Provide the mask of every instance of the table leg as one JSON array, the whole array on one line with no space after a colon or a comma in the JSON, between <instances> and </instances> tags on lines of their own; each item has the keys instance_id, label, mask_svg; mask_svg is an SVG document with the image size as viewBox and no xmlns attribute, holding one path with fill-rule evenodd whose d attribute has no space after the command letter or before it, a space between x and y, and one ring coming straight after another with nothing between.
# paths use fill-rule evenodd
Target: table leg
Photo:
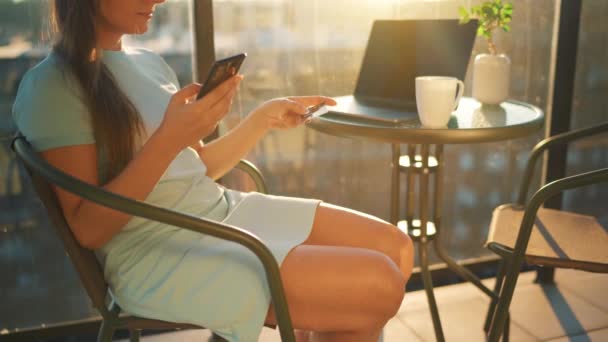
<instances>
[{"instance_id":1,"label":"table leg","mask_svg":"<svg viewBox=\"0 0 608 342\"><path fill-rule=\"evenodd\" d=\"M443 180L443 145L435 145L435 158L437 163L437 167L434 178L433 210L434 218L433 220L437 231L441 225L442 215L442 202Z\"/></svg>"},{"instance_id":2,"label":"table leg","mask_svg":"<svg viewBox=\"0 0 608 342\"><path fill-rule=\"evenodd\" d=\"M434 294L431 274L429 269L428 252L428 241L422 240L418 243L419 259L421 267L421 272L426 294L433 323L434 330L437 342L441 342L445 341L437 305Z\"/></svg>"},{"instance_id":3,"label":"table leg","mask_svg":"<svg viewBox=\"0 0 608 342\"><path fill-rule=\"evenodd\" d=\"M472 283L477 287L483 292L491 298L497 297L496 294L484 285L483 284L478 277L475 276L471 271L464 267L460 265L447 254L447 252L441 244L437 235L434 241L434 245L435 251L439 258L445 262L449 268L462 278Z\"/></svg>"},{"instance_id":4,"label":"table leg","mask_svg":"<svg viewBox=\"0 0 608 342\"><path fill-rule=\"evenodd\" d=\"M434 193L434 218L437 235L434 240L434 248L437 256L447 264L447 266L462 278L469 281L479 288L483 292L491 298L496 297L495 293L482 284L479 278L477 278L474 274L464 267L460 265L447 254L447 252L441 243L441 240L439 236L441 225L441 210L442 198L443 168L444 164L443 157L443 145L437 145L435 149L435 156L437 160L437 169L435 174Z\"/></svg>"},{"instance_id":5,"label":"table leg","mask_svg":"<svg viewBox=\"0 0 608 342\"><path fill-rule=\"evenodd\" d=\"M408 145L409 164L407 168L407 199L405 205L406 217L405 224L414 241L418 243L418 248L421 273L437 341L445 341L436 301L433 290L432 278L429 268L429 245L432 241L434 249L439 258L444 261L451 270L464 279L471 282L487 295L495 300L496 294L485 286L481 282L474 274L451 258L441 243L440 237L442 214L441 206L442 202L443 152L443 145L435 145L434 154L437 164L434 169L429 165L430 155L430 145L420 145L420 157L416 159L417 145ZM391 199L391 222L398 222L398 212L400 183L399 174L401 170L399 163L400 145L393 145L393 159ZM432 173L433 175L433 191L432 198L429 198L429 187ZM415 203L417 202L420 221L415 224ZM419 190L416 197L415 180L419 175ZM432 223L429 218L431 208L433 214ZM429 199L433 199L430 209L429 205ZM421 161L421 165L415 162Z\"/></svg>"},{"instance_id":6,"label":"table leg","mask_svg":"<svg viewBox=\"0 0 608 342\"><path fill-rule=\"evenodd\" d=\"M401 153L399 144L392 144L392 175L391 198L391 203L390 212L391 222L393 225L397 225L399 217L400 193L400 166L399 161Z\"/></svg>"},{"instance_id":7,"label":"table leg","mask_svg":"<svg viewBox=\"0 0 608 342\"><path fill-rule=\"evenodd\" d=\"M428 199L429 191L429 181L430 175L428 159L429 159L429 145L421 145L421 155L422 165L420 179L420 204L419 202L420 210L420 238L422 242L427 242L427 225L429 217ZM409 162L413 164L413 161Z\"/></svg>"},{"instance_id":8,"label":"table leg","mask_svg":"<svg viewBox=\"0 0 608 342\"><path fill-rule=\"evenodd\" d=\"M430 170L429 172L429 145L422 145L421 150L422 166L420 178L420 227L419 258L422 270L422 277L433 322L436 339L441 342L445 340L442 329L440 318L433 290L432 278L429 270L428 251L428 244L430 240L427 235L428 220L429 216L428 199ZM414 165L414 159L410 159L410 164Z\"/></svg>"},{"instance_id":9,"label":"table leg","mask_svg":"<svg viewBox=\"0 0 608 342\"><path fill-rule=\"evenodd\" d=\"M415 160L416 152L416 146L409 144L408 147L408 155L410 163L410 166L407 170L407 191L406 214L406 219L409 227L413 226L414 213L414 209L415 193L414 184L415 182L414 177L415 171L412 166Z\"/></svg>"}]
</instances>

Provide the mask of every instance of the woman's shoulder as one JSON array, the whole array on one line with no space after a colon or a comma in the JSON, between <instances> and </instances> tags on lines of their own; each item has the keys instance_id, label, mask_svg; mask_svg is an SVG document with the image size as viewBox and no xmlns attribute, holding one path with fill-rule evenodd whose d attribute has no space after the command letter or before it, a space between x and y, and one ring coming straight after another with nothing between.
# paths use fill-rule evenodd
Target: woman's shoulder
<instances>
[{"instance_id":1,"label":"woman's shoulder","mask_svg":"<svg viewBox=\"0 0 608 342\"><path fill-rule=\"evenodd\" d=\"M69 72L67 72L66 67L59 57L55 53L51 52L48 56L25 73L20 83L19 87L18 94L35 90L39 92L59 94L60 93L71 93L79 89L75 83L75 80L71 77Z\"/></svg>"},{"instance_id":2,"label":"woman's shoulder","mask_svg":"<svg viewBox=\"0 0 608 342\"><path fill-rule=\"evenodd\" d=\"M51 54L27 72L20 83L16 98L12 108L12 117L17 128L37 150L44 150L57 147L72 145L93 143L94 139L87 107L81 97L80 87L57 56Z\"/></svg>"},{"instance_id":3,"label":"woman's shoulder","mask_svg":"<svg viewBox=\"0 0 608 342\"><path fill-rule=\"evenodd\" d=\"M150 49L144 47L138 46L126 46L125 45L124 50L128 55L141 56L149 58L157 59L162 58L159 54Z\"/></svg>"},{"instance_id":4,"label":"woman's shoulder","mask_svg":"<svg viewBox=\"0 0 608 342\"><path fill-rule=\"evenodd\" d=\"M135 60L141 65L146 65L149 67L159 70L167 77L173 82L178 83L177 77L174 71L165 60L161 55L154 51L146 48L140 47L126 47L125 51L131 58Z\"/></svg>"},{"instance_id":5,"label":"woman's shoulder","mask_svg":"<svg viewBox=\"0 0 608 342\"><path fill-rule=\"evenodd\" d=\"M52 52L40 62L25 73L19 84L17 93L13 107L13 112L17 112L29 111L33 108L49 108L63 105L73 104L79 108L83 107L81 89L76 80L68 70L66 65L62 61L56 54Z\"/></svg>"},{"instance_id":6,"label":"woman's shoulder","mask_svg":"<svg viewBox=\"0 0 608 342\"><path fill-rule=\"evenodd\" d=\"M140 63L147 63L145 62L151 63L159 67L164 68L166 63L162 56L152 50L146 48L140 47L125 47L124 50L127 55L131 58L138 61Z\"/></svg>"}]
</instances>

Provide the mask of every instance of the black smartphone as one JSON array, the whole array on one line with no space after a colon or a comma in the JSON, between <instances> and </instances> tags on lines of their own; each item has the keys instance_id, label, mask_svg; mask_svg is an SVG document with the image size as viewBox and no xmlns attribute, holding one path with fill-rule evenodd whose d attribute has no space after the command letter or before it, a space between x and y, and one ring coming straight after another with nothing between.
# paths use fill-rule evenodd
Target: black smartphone
<instances>
[{"instance_id":1,"label":"black smartphone","mask_svg":"<svg viewBox=\"0 0 608 342\"><path fill-rule=\"evenodd\" d=\"M237 74L241 66L247 55L246 53L242 53L215 62L210 71L197 96L197 99L204 97L216 87L236 74Z\"/></svg>"}]
</instances>

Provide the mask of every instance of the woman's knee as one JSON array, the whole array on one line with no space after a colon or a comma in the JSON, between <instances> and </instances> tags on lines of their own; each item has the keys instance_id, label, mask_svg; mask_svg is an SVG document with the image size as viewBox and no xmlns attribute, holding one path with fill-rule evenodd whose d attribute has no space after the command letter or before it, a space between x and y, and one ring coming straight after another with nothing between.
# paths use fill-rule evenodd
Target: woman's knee
<instances>
[{"instance_id":1,"label":"woman's knee","mask_svg":"<svg viewBox=\"0 0 608 342\"><path fill-rule=\"evenodd\" d=\"M399 267L386 253L365 248L325 246L303 245L293 250L284 261L281 270L285 288L290 304L290 311L294 310L292 316L297 327L305 329L318 329L328 331L344 329L348 330L359 329L375 329L383 326L389 319L395 315L403 299L406 281Z\"/></svg>"},{"instance_id":2,"label":"woman's knee","mask_svg":"<svg viewBox=\"0 0 608 342\"><path fill-rule=\"evenodd\" d=\"M376 315L377 323L382 326L391 318L395 316L403 300L405 292L405 285L407 280L392 259L385 255L379 253L379 261L372 267L368 267L368 279L371 282L369 292L374 299L376 308Z\"/></svg>"},{"instance_id":3,"label":"woman's knee","mask_svg":"<svg viewBox=\"0 0 608 342\"><path fill-rule=\"evenodd\" d=\"M382 243L390 247L390 256L400 268L403 271L408 271L403 273L407 280L410 276L413 265L414 246L410 237L400 229L387 223L385 231L385 235Z\"/></svg>"},{"instance_id":4,"label":"woman's knee","mask_svg":"<svg viewBox=\"0 0 608 342\"><path fill-rule=\"evenodd\" d=\"M407 281L411 275L413 267L414 257L414 245L412 240L409 235L400 230L401 229L396 228L399 233L397 239L396 239L400 256L401 268L403 272L403 275Z\"/></svg>"}]
</instances>

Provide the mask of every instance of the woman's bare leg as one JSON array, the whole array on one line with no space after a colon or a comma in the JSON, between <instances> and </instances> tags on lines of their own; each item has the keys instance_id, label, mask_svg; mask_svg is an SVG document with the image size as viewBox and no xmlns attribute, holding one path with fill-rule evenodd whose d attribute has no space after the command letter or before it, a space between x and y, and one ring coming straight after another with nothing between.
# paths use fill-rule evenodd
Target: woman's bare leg
<instances>
[{"instance_id":1,"label":"woman's bare leg","mask_svg":"<svg viewBox=\"0 0 608 342\"><path fill-rule=\"evenodd\" d=\"M386 322L395 315L401 303L404 293L403 289L406 281L397 265L385 254L370 249L351 247L329 246L299 245L290 252L281 265L281 274L288 302L294 328L304 330L314 331L310 341L330 341L375 342ZM275 314L271 306L265 323L276 324Z\"/></svg>"},{"instance_id":2,"label":"woman's bare leg","mask_svg":"<svg viewBox=\"0 0 608 342\"><path fill-rule=\"evenodd\" d=\"M406 280L410 277L412 271L414 247L409 236L391 224L376 217L357 211L325 203L321 203L316 213L311 234L303 244L310 245L343 246L366 248L378 251L388 256L397 264Z\"/></svg>"},{"instance_id":3,"label":"woman's bare leg","mask_svg":"<svg viewBox=\"0 0 608 342\"><path fill-rule=\"evenodd\" d=\"M358 333L340 332L336 333L328 332L324 332L314 333L310 331L300 330L295 330L296 342L308 342L331 341L341 340L348 341L378 341L380 331L374 331L370 333Z\"/></svg>"}]
</instances>

